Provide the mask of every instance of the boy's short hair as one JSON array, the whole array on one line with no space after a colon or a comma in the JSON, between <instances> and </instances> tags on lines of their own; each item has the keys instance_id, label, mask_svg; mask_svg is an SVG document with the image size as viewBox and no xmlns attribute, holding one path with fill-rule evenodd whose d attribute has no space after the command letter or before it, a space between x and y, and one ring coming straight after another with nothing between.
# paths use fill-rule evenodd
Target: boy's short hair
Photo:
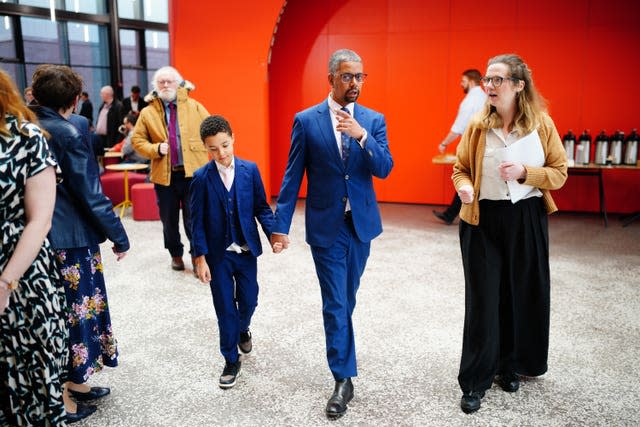
<instances>
[{"instance_id":1,"label":"boy's short hair","mask_svg":"<svg viewBox=\"0 0 640 427\"><path fill-rule=\"evenodd\" d=\"M217 115L213 115L204 119L200 127L200 137L204 143L205 138L210 136L214 136L219 133L224 132L229 135L233 135L231 127L229 123L223 116Z\"/></svg>"}]
</instances>

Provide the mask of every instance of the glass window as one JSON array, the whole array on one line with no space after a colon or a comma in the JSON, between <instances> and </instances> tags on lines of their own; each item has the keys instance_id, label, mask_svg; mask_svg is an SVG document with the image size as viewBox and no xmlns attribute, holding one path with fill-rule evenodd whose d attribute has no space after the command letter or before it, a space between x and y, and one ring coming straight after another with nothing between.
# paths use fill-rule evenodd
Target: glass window
<instances>
[{"instance_id":1,"label":"glass window","mask_svg":"<svg viewBox=\"0 0 640 427\"><path fill-rule=\"evenodd\" d=\"M145 31L145 39L147 58L147 68L151 70L155 70L161 67L169 64L169 41L168 32L147 30L149 31Z\"/></svg>"},{"instance_id":2,"label":"glass window","mask_svg":"<svg viewBox=\"0 0 640 427\"><path fill-rule=\"evenodd\" d=\"M47 10L50 6L50 1L48 0L19 0L18 2L19 4L33 6L47 8ZM56 0L56 7L58 7L58 3Z\"/></svg>"},{"instance_id":3,"label":"glass window","mask_svg":"<svg viewBox=\"0 0 640 427\"><path fill-rule=\"evenodd\" d=\"M32 77L35 70L39 64L25 64L26 82L26 86L30 86L32 83Z\"/></svg>"},{"instance_id":4,"label":"glass window","mask_svg":"<svg viewBox=\"0 0 640 427\"><path fill-rule=\"evenodd\" d=\"M6 72L13 80L17 86L18 90L22 91L27 85L24 78L24 67L22 64L14 63L0 63L0 68Z\"/></svg>"},{"instance_id":5,"label":"glass window","mask_svg":"<svg viewBox=\"0 0 640 427\"><path fill-rule=\"evenodd\" d=\"M144 20L152 22L168 23L168 4L167 0L144 0L143 6L144 12Z\"/></svg>"},{"instance_id":6,"label":"glass window","mask_svg":"<svg viewBox=\"0 0 640 427\"><path fill-rule=\"evenodd\" d=\"M67 22L67 29L69 41L70 59L71 65L80 65L109 66L108 50L103 48L108 45L106 27L93 24L89 24L73 22Z\"/></svg>"},{"instance_id":7,"label":"glass window","mask_svg":"<svg viewBox=\"0 0 640 427\"><path fill-rule=\"evenodd\" d=\"M135 19L139 20L142 19L142 15L141 6L142 0L118 0L117 4L118 10L118 16L121 18L131 19Z\"/></svg>"},{"instance_id":8,"label":"glass window","mask_svg":"<svg viewBox=\"0 0 640 427\"><path fill-rule=\"evenodd\" d=\"M124 30L120 30L121 58L122 65L125 67L128 66L137 66L141 65L140 60L137 33L135 30Z\"/></svg>"},{"instance_id":9,"label":"glass window","mask_svg":"<svg viewBox=\"0 0 640 427\"><path fill-rule=\"evenodd\" d=\"M15 45L13 37L13 32L12 19L8 16L0 16L0 57L5 58L16 58L16 54Z\"/></svg>"},{"instance_id":10,"label":"glass window","mask_svg":"<svg viewBox=\"0 0 640 427\"><path fill-rule=\"evenodd\" d=\"M103 14L107 13L106 7L105 0L65 0L65 10L74 12L78 13L99 14Z\"/></svg>"},{"instance_id":11,"label":"glass window","mask_svg":"<svg viewBox=\"0 0 640 427\"><path fill-rule=\"evenodd\" d=\"M152 91L153 89L153 78L156 71L156 69L152 69L154 70L147 70L146 75L147 78L149 91Z\"/></svg>"},{"instance_id":12,"label":"glass window","mask_svg":"<svg viewBox=\"0 0 640 427\"><path fill-rule=\"evenodd\" d=\"M25 59L26 62L48 63L54 63L59 64L63 63L63 47L59 40L58 24L47 19L42 19L22 17L21 21L24 45Z\"/></svg>"},{"instance_id":13,"label":"glass window","mask_svg":"<svg viewBox=\"0 0 640 427\"><path fill-rule=\"evenodd\" d=\"M168 0L118 0L118 17L123 18L148 21L150 22L168 23Z\"/></svg>"},{"instance_id":14,"label":"glass window","mask_svg":"<svg viewBox=\"0 0 640 427\"><path fill-rule=\"evenodd\" d=\"M100 95L100 90L103 86L110 85L110 73L108 68L84 67L77 66L73 68L75 72L82 76L83 82L83 90L88 92L89 98L92 102L94 109L94 119L96 119L96 112L102 102Z\"/></svg>"},{"instance_id":15,"label":"glass window","mask_svg":"<svg viewBox=\"0 0 640 427\"><path fill-rule=\"evenodd\" d=\"M132 86L136 85L141 88L141 97L146 96L151 90L147 79L147 75L143 70L127 69L123 69L123 96L126 97L130 96L130 90Z\"/></svg>"}]
</instances>

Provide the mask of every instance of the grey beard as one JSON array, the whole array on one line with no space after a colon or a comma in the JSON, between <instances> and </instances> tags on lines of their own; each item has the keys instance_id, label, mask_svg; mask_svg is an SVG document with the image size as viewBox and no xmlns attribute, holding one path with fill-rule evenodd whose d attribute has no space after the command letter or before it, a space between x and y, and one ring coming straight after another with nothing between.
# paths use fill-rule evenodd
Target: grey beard
<instances>
[{"instance_id":1,"label":"grey beard","mask_svg":"<svg viewBox=\"0 0 640 427\"><path fill-rule=\"evenodd\" d=\"M171 102L175 100L176 99L177 91L171 91L168 93L159 92L158 95L160 98L161 99L166 102Z\"/></svg>"}]
</instances>

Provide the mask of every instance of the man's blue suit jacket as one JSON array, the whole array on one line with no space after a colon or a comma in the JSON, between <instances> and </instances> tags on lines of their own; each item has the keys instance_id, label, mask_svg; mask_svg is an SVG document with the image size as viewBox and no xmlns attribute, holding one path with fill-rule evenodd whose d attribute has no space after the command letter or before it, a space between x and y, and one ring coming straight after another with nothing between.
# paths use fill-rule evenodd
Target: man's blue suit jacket
<instances>
[{"instance_id":1,"label":"man's blue suit jacket","mask_svg":"<svg viewBox=\"0 0 640 427\"><path fill-rule=\"evenodd\" d=\"M207 255L208 259L215 265L223 260L227 246L226 241L227 221L225 188L214 161L210 161L194 173L190 188L190 199L192 230L192 256ZM252 254L257 257L262 253L262 248L255 219L257 219L269 239L274 220L272 209L267 202L264 188L259 171L255 163L235 157L235 170L234 185L236 193L237 213L243 234Z\"/></svg>"},{"instance_id":2,"label":"man's blue suit jacket","mask_svg":"<svg viewBox=\"0 0 640 427\"><path fill-rule=\"evenodd\" d=\"M372 177L386 178L394 165L388 144L384 115L358 104L354 104L354 118L368 133L364 150L353 137L350 141L350 153L346 166L341 158L332 124L327 99L321 103L297 114L294 119L288 162L278 199L273 232L288 234L302 178L306 171L308 185L305 211L306 241L310 246L327 247L332 245L344 220L344 214L347 197L350 203L355 231L360 241L369 242L383 231L374 189Z\"/></svg>"}]
</instances>

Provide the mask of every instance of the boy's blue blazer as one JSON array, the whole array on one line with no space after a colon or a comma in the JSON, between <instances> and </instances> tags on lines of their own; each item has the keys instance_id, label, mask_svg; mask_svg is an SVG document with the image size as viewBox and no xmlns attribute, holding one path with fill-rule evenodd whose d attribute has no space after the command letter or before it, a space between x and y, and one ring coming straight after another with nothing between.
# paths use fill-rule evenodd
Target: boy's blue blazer
<instances>
[{"instance_id":1,"label":"boy's blue blazer","mask_svg":"<svg viewBox=\"0 0 640 427\"><path fill-rule=\"evenodd\" d=\"M210 161L194 173L190 188L190 197L192 237L192 257L206 255L211 267L223 260L227 246L225 235L227 228L226 223L227 219L225 207L225 188L214 161ZM237 212L243 234L252 254L257 257L262 253L262 247L256 224L256 219L260 224L265 234L269 239L274 221L273 213L266 199L266 195L259 171L255 163L234 157L235 167L234 187L236 192Z\"/></svg>"}]
</instances>

